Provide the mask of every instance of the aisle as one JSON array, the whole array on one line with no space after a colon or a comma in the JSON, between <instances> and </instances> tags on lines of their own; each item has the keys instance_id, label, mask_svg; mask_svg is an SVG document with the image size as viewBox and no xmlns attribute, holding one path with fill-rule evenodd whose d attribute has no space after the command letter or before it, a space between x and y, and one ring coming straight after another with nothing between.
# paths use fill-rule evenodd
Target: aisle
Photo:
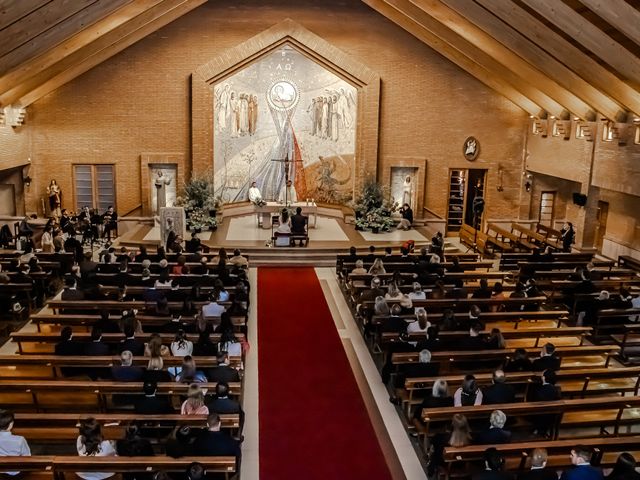
<instances>
[{"instance_id":1,"label":"aisle","mask_svg":"<svg viewBox=\"0 0 640 480\"><path fill-rule=\"evenodd\" d=\"M305 478L305 480L334 478L380 480L391 478L360 393L313 268L258 268L258 278L259 400L260 431L259 436L260 480Z\"/></svg>"}]
</instances>

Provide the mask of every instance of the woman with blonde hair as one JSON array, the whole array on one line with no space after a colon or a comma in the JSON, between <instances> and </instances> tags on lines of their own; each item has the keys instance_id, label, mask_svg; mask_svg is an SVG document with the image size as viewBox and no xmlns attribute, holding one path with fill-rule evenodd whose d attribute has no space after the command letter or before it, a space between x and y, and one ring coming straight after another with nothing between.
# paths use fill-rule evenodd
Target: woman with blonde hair
<instances>
[{"instance_id":1,"label":"woman with blonde hair","mask_svg":"<svg viewBox=\"0 0 640 480\"><path fill-rule=\"evenodd\" d=\"M412 307L412 303L411 299L400 290L397 283L391 282L388 287L388 291L385 295L386 300L399 300L400 306L407 309Z\"/></svg>"},{"instance_id":2,"label":"woman with blonde hair","mask_svg":"<svg viewBox=\"0 0 640 480\"><path fill-rule=\"evenodd\" d=\"M445 464L443 455L445 447L449 446L454 447L461 447L471 444L471 434L469 425L465 416L461 414L453 414L450 433L439 433L435 435L432 441L432 446L433 450L428 467L428 476L433 477Z\"/></svg>"},{"instance_id":3,"label":"woman with blonde hair","mask_svg":"<svg viewBox=\"0 0 640 480\"><path fill-rule=\"evenodd\" d=\"M376 275L385 274L386 272L381 258L376 258L373 263L368 272L369 274Z\"/></svg>"},{"instance_id":4,"label":"woman with blonde hair","mask_svg":"<svg viewBox=\"0 0 640 480\"><path fill-rule=\"evenodd\" d=\"M160 383L161 382L171 382L172 380L171 375L164 368L164 364L163 360L161 356L151 356L148 362L147 368L143 375L143 381L146 382Z\"/></svg>"},{"instance_id":5,"label":"woman with blonde hair","mask_svg":"<svg viewBox=\"0 0 640 480\"><path fill-rule=\"evenodd\" d=\"M170 355L170 351L168 347L162 344L162 340L159 334L153 333L150 337L149 342L145 344L145 348L144 355L148 357L161 357Z\"/></svg>"},{"instance_id":6,"label":"woman with blonde hair","mask_svg":"<svg viewBox=\"0 0 640 480\"><path fill-rule=\"evenodd\" d=\"M181 414L186 415L209 415L209 410L204 401L204 393L200 386L194 383L189 386L186 400L182 403L181 410Z\"/></svg>"}]
</instances>

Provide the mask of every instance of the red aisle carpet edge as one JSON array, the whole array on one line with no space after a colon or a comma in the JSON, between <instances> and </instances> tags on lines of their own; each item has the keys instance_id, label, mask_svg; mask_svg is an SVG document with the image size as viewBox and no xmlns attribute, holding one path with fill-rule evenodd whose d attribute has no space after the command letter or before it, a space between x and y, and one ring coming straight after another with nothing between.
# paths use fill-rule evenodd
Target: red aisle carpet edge
<instances>
[{"instance_id":1,"label":"red aisle carpet edge","mask_svg":"<svg viewBox=\"0 0 640 480\"><path fill-rule=\"evenodd\" d=\"M317 277L313 268L258 268L259 416L260 480L289 479L316 479L383 480L392 478L380 447Z\"/></svg>"}]
</instances>

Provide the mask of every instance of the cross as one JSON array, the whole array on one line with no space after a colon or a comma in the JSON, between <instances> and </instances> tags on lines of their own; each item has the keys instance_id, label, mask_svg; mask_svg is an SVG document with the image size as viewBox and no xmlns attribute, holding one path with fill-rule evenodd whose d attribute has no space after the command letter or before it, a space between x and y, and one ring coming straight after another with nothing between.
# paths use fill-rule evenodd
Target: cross
<instances>
[{"instance_id":1,"label":"cross","mask_svg":"<svg viewBox=\"0 0 640 480\"><path fill-rule=\"evenodd\" d=\"M285 205L288 205L288 189L286 185L290 179L289 178L289 167L292 162L298 163L302 163L301 159L290 160L287 153L284 159L271 159L271 161L284 163L285 173Z\"/></svg>"}]
</instances>

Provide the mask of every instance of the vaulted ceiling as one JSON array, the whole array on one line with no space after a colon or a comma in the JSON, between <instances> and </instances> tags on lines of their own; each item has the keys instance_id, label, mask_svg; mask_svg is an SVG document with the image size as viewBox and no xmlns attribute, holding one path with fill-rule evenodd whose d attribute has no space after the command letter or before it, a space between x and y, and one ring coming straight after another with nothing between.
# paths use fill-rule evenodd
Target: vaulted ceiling
<instances>
[{"instance_id":1,"label":"vaulted ceiling","mask_svg":"<svg viewBox=\"0 0 640 480\"><path fill-rule=\"evenodd\" d=\"M640 0L361 0L366 4L403 28L460 67L534 116L577 117L586 120L596 120L600 116L619 121L631 121L631 113L640 116ZM25 107L158 29L202 4L208 0L0 0L0 107L8 106Z\"/></svg>"}]
</instances>

